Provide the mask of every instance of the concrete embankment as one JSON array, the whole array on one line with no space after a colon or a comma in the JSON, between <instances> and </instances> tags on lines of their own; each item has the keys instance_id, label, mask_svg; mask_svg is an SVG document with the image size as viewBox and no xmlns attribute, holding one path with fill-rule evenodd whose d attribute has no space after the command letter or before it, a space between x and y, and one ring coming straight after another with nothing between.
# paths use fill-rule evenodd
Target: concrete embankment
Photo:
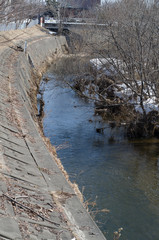
<instances>
[{"instance_id":1,"label":"concrete embankment","mask_svg":"<svg viewBox=\"0 0 159 240\"><path fill-rule=\"evenodd\" d=\"M40 133L39 127L36 121L35 113L36 93L40 78L48 65L67 49L67 44L65 38L53 36L43 29L37 26L30 29L5 32L0 32L0 118L0 217L0 239L59 239L66 240L77 239L87 240L91 239L98 240L105 240L104 236L93 221L79 200L63 169L52 150L49 151L48 147ZM27 45L27 49L25 53L23 47Z\"/></svg>"}]
</instances>

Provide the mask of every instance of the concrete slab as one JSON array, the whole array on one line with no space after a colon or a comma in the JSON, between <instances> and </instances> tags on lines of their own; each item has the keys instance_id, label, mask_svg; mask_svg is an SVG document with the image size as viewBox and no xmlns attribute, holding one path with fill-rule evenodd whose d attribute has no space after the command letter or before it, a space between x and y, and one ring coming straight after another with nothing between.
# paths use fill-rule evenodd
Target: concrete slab
<instances>
[{"instance_id":1,"label":"concrete slab","mask_svg":"<svg viewBox=\"0 0 159 240\"><path fill-rule=\"evenodd\" d=\"M35 27L32 29L20 30L2 33L11 40L5 45L0 43L0 79L1 83L0 96L0 199L0 239L32 239L39 239L86 240L104 240L105 238L90 216L84 208L71 185L61 165L57 163L56 158L45 144L40 134L38 124L34 121L35 117L34 110L32 103L36 97L31 94L32 90L35 94L39 81L39 77L45 71L46 67L53 59L58 54L62 53L63 46L66 42L64 37L54 37L39 27ZM28 41L28 46L27 53L15 51L15 46L21 42ZM0 42L3 39L1 35Z\"/></svg>"},{"instance_id":2,"label":"concrete slab","mask_svg":"<svg viewBox=\"0 0 159 240\"><path fill-rule=\"evenodd\" d=\"M9 217L3 217L1 218L0 219L0 237L7 239L14 240L21 240L22 238L21 234L19 230L19 227L16 219L13 219Z\"/></svg>"}]
</instances>

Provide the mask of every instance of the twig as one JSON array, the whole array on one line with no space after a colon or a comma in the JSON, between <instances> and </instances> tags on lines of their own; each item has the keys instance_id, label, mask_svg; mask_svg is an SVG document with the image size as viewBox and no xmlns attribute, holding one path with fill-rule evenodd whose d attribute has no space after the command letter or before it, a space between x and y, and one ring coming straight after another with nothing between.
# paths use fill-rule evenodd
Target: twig
<instances>
[{"instance_id":1,"label":"twig","mask_svg":"<svg viewBox=\"0 0 159 240\"><path fill-rule=\"evenodd\" d=\"M22 208L27 210L35 214L40 217L44 222L44 220L51 223L52 223L57 226L59 226L61 225L57 223L53 221L52 221L47 218L36 212L32 209L26 206L21 203L18 202L14 199L3 193L3 197L4 196L10 201L15 204L16 204Z\"/></svg>"},{"instance_id":2,"label":"twig","mask_svg":"<svg viewBox=\"0 0 159 240\"><path fill-rule=\"evenodd\" d=\"M16 196L15 199L16 200L19 198L28 198L28 196Z\"/></svg>"}]
</instances>

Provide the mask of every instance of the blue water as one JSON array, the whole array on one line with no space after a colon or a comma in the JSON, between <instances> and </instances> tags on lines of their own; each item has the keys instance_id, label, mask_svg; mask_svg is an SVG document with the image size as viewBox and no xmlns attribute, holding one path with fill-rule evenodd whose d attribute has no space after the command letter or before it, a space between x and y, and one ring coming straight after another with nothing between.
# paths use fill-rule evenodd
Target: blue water
<instances>
[{"instance_id":1,"label":"blue water","mask_svg":"<svg viewBox=\"0 0 159 240\"><path fill-rule=\"evenodd\" d=\"M50 138L52 144L56 146L58 155L61 159L63 165L70 176L71 181L78 183L80 190L84 193L84 198L90 202L96 201L96 206L90 206L93 215L98 225L105 235L108 240L112 240L114 231L121 227L124 229L122 233L121 240L159 240L159 143L158 139L129 141L124 138L124 133L122 129L112 129L98 117L94 115L94 111L92 103L78 97L76 93L67 87L59 77L52 73L48 73L50 81L42 84L43 94L43 98L45 103L43 125L45 136ZM98 127L104 127L103 134L96 132ZM100 212L103 209L108 209L110 213Z\"/></svg>"}]
</instances>

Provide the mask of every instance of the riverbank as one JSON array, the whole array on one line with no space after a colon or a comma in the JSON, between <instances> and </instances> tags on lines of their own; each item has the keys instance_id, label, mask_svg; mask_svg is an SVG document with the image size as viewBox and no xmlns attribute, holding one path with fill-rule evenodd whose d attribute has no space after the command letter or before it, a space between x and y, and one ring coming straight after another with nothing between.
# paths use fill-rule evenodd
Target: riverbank
<instances>
[{"instance_id":1,"label":"riverbank","mask_svg":"<svg viewBox=\"0 0 159 240\"><path fill-rule=\"evenodd\" d=\"M58 37L50 35L49 32L38 26L29 29L5 32L1 32L0 37L0 79L1 83L0 98L0 146L1 150L0 163L0 176L1 180L0 193L0 203L1 207L0 214L0 235L1 239L89 239L96 239L101 240L105 238L84 208L66 177L66 173L63 174L64 170L57 159L56 154L53 150L49 150L40 134L40 130L36 118L36 94L41 77L49 64L67 50L67 43L63 36Z\"/></svg>"},{"instance_id":2,"label":"riverbank","mask_svg":"<svg viewBox=\"0 0 159 240\"><path fill-rule=\"evenodd\" d=\"M158 139L136 139L131 141L126 138L124 127L114 128L102 120L100 116L94 115L94 104L77 95L75 91L70 89L65 80L68 82L72 80L72 76L65 74L64 77L60 75L61 71L56 71L53 64L44 75L44 79L49 80L42 83L40 90L42 94L44 102L44 108L43 129L44 133L56 147L58 155L72 182L76 182L84 195L85 202L88 198L88 204L95 221L108 239L113 239L113 233L115 229L123 228L121 239L127 239L132 240L136 239L145 240L149 240L158 239L159 229L158 231L159 217L159 189L157 184L159 179L159 162ZM103 128L103 132L97 131ZM154 223L151 224L152 218Z\"/></svg>"}]
</instances>

